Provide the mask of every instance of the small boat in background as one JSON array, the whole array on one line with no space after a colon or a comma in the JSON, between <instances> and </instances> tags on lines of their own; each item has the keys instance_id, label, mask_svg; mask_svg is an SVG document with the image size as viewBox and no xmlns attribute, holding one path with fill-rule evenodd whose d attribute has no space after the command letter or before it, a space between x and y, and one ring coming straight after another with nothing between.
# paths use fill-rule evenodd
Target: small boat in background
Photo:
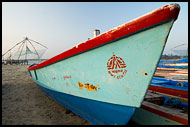
<instances>
[{"instance_id":1,"label":"small boat in background","mask_svg":"<svg viewBox=\"0 0 190 127\"><path fill-rule=\"evenodd\" d=\"M159 77L169 79L182 80L188 80L188 72L186 73L187 72L183 73L185 72L179 72L175 71L177 72L155 72L154 76L157 77Z\"/></svg>"},{"instance_id":2,"label":"small boat in background","mask_svg":"<svg viewBox=\"0 0 190 127\"><path fill-rule=\"evenodd\" d=\"M144 101L141 106L141 108L136 109L136 110L133 117L132 116L132 120L138 124L143 125L188 125L188 79L185 77L181 75L183 73L185 73L188 77L188 70L183 68L184 69L178 68L167 68L165 65L165 68L163 68L157 67L156 72L151 82L151 85L149 86L147 95L145 97ZM168 60L166 61L160 60L160 63L169 64L179 64L185 61L182 59L180 60ZM181 74L179 72L181 71ZM163 76L162 78L160 77ZM151 97L149 96L152 95Z\"/></svg>"},{"instance_id":3,"label":"small boat in background","mask_svg":"<svg viewBox=\"0 0 190 127\"><path fill-rule=\"evenodd\" d=\"M170 64L183 63L188 63L188 58L184 58L180 59L163 59L159 61L159 65Z\"/></svg>"},{"instance_id":4,"label":"small boat in background","mask_svg":"<svg viewBox=\"0 0 190 127\"><path fill-rule=\"evenodd\" d=\"M76 46L60 54L37 65L31 66L28 69L33 81L37 83L42 91L48 96L70 110L84 118L93 124L110 125L126 125L135 112L135 109L140 107L151 81L163 51L169 34L174 22L178 16L180 8L178 4L171 4L162 7L111 30Z\"/></svg>"},{"instance_id":5,"label":"small boat in background","mask_svg":"<svg viewBox=\"0 0 190 127\"><path fill-rule=\"evenodd\" d=\"M132 118L132 121L140 125L188 125L188 104L186 103L181 102L177 99L167 97L162 95L149 92L148 91L141 106L141 108L136 109L136 110Z\"/></svg>"},{"instance_id":6,"label":"small boat in background","mask_svg":"<svg viewBox=\"0 0 190 127\"><path fill-rule=\"evenodd\" d=\"M188 68L188 63L173 63L175 64L170 64L158 65L158 67L167 68Z\"/></svg>"},{"instance_id":7,"label":"small boat in background","mask_svg":"<svg viewBox=\"0 0 190 127\"><path fill-rule=\"evenodd\" d=\"M153 77L151 84L162 85L172 85L170 86L177 89L178 88L185 87L183 88L188 88L188 80L176 80L172 79L174 80L162 78L157 77Z\"/></svg>"},{"instance_id":8,"label":"small boat in background","mask_svg":"<svg viewBox=\"0 0 190 127\"><path fill-rule=\"evenodd\" d=\"M157 93L170 97L177 98L181 100L182 102L186 102L187 104L188 100L188 81L180 81L170 80L162 78L153 77L151 84L148 89L149 90L154 92Z\"/></svg>"},{"instance_id":9,"label":"small boat in background","mask_svg":"<svg viewBox=\"0 0 190 127\"><path fill-rule=\"evenodd\" d=\"M160 61L157 68L155 73L154 76L167 78L172 78L173 76L173 79L180 79L187 80L188 76L188 58L184 58L182 59L176 59L160 60Z\"/></svg>"}]
</instances>

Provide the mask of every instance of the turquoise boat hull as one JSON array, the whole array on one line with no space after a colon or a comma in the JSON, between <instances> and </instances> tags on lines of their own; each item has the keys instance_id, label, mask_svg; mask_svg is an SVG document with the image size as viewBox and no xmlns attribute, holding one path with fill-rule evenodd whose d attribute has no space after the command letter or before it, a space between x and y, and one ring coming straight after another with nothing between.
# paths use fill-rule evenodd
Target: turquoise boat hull
<instances>
[{"instance_id":1,"label":"turquoise boat hull","mask_svg":"<svg viewBox=\"0 0 190 127\"><path fill-rule=\"evenodd\" d=\"M142 27L142 25L137 25L139 27L131 27L130 22L128 27L122 26L116 29L103 34L87 42L75 47L68 51L38 65L28 68L31 77L40 87L45 94L64 106L87 120L93 124L108 125L123 125L128 123L134 113L136 108L140 107L148 88L161 56L170 31L179 11L178 6L176 6L177 11L174 11L176 15L172 14L173 18L165 13L170 19L164 18L164 21L157 23L151 20L147 24L152 22L155 24L138 30L136 29ZM120 34L134 29L136 31L121 37ZM134 20L134 24L137 21L141 24L143 24L144 18L138 19L140 20ZM166 9L162 8L164 11L171 12L170 7L166 6ZM160 14L160 9L153 14ZM98 41L103 41L97 46ZM110 40L105 43L105 40ZM87 48L92 47L94 48Z\"/></svg>"},{"instance_id":2,"label":"turquoise boat hull","mask_svg":"<svg viewBox=\"0 0 190 127\"><path fill-rule=\"evenodd\" d=\"M34 80L40 80L36 83L45 89L56 92L67 94L71 96L76 96L79 98L86 98L90 100L99 101L99 103L108 103L111 105L119 105L128 107L132 108L130 109L126 116L132 116L136 107L140 107L141 103L149 85L155 70L164 46L166 38L173 23L173 20L166 23L148 30L141 32L132 36L126 37L106 45L73 57L58 62L47 67L29 71ZM107 62L113 54L113 52L118 56L122 57L125 62L126 60L127 70L124 78L120 79L114 78L109 74L106 66ZM92 91L85 89L80 89L78 82L94 84L98 84L98 88L97 91ZM121 119L118 123L109 121L109 124L126 124L130 120L125 118L125 123L121 123ZM90 123L94 123L94 119L89 119ZM108 124L105 122L99 122L98 124ZM46 92L49 96L52 94ZM150 54L151 51L154 55ZM100 107L97 108L101 111ZM137 63L140 63L137 67ZM88 112L92 112L90 109ZM108 119L106 117L106 122ZM70 78L63 78L68 77Z\"/></svg>"}]
</instances>

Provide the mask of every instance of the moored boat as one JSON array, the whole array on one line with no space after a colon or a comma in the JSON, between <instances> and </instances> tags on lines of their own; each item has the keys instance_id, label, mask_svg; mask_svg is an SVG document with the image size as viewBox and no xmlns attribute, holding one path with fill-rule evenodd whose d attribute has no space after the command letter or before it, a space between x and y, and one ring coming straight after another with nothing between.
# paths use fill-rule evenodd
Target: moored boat
<instances>
[{"instance_id":1,"label":"moored boat","mask_svg":"<svg viewBox=\"0 0 190 127\"><path fill-rule=\"evenodd\" d=\"M148 89L149 90L154 92L160 94L170 97L179 99L183 102L188 102L188 81L180 81L170 80L162 78L153 77L153 80L152 78L151 84Z\"/></svg>"},{"instance_id":2,"label":"moored boat","mask_svg":"<svg viewBox=\"0 0 190 127\"><path fill-rule=\"evenodd\" d=\"M188 88L188 80L181 80L177 79L177 80L172 79L168 79L156 77L153 77L151 84L156 84L163 85L161 84L166 85L170 85L174 87L175 88L185 87Z\"/></svg>"},{"instance_id":3,"label":"moored boat","mask_svg":"<svg viewBox=\"0 0 190 127\"><path fill-rule=\"evenodd\" d=\"M165 68L188 68L188 63L173 63L175 64L170 64L158 65L158 67Z\"/></svg>"},{"instance_id":4,"label":"moored boat","mask_svg":"<svg viewBox=\"0 0 190 127\"><path fill-rule=\"evenodd\" d=\"M179 80L187 82L188 80L188 58L184 58L182 59L172 59L164 60L160 60L158 66L154 75L156 77L161 77L167 79L171 79L181 81Z\"/></svg>"},{"instance_id":5,"label":"moored boat","mask_svg":"<svg viewBox=\"0 0 190 127\"><path fill-rule=\"evenodd\" d=\"M136 109L136 110L131 120L138 124L143 125L188 125L188 107L187 103L181 103L181 102L177 100L172 98L164 97L162 95L158 95L154 93L150 93L148 92L140 108ZM152 95L152 97L149 96Z\"/></svg>"},{"instance_id":6,"label":"moored boat","mask_svg":"<svg viewBox=\"0 0 190 127\"><path fill-rule=\"evenodd\" d=\"M107 124L111 125L120 124L127 124L134 113L136 108L140 107L157 66L168 36L174 22L177 19L180 8L178 4L171 4L160 8L145 15L124 24L76 46L60 54L37 65L31 66L28 69L31 77L39 86L45 94L64 106L87 120L93 124Z\"/></svg>"},{"instance_id":7,"label":"moored boat","mask_svg":"<svg viewBox=\"0 0 190 127\"><path fill-rule=\"evenodd\" d=\"M188 63L188 58L183 58L181 59L161 59L159 62L160 65L165 64L170 64L183 63Z\"/></svg>"}]
</instances>

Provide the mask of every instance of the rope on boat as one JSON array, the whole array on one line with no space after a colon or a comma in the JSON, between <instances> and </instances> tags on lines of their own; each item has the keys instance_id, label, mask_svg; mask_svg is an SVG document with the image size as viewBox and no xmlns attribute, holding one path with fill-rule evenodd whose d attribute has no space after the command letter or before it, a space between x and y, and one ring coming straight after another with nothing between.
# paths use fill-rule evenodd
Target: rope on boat
<instances>
[{"instance_id":1,"label":"rope on boat","mask_svg":"<svg viewBox=\"0 0 190 127\"><path fill-rule=\"evenodd\" d=\"M165 106L172 107L178 107L180 104L181 103L179 99L175 98L165 98L164 103Z\"/></svg>"}]
</instances>

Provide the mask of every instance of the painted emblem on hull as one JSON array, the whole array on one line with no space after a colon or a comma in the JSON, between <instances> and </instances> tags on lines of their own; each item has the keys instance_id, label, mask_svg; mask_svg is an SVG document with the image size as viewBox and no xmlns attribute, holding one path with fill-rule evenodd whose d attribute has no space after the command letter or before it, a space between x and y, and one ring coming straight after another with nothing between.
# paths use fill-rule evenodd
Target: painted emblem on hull
<instances>
[{"instance_id":1,"label":"painted emblem on hull","mask_svg":"<svg viewBox=\"0 0 190 127\"><path fill-rule=\"evenodd\" d=\"M108 73L111 74L109 75L115 78L119 79L123 78L127 71L126 69L126 65L124 61L121 57L119 57L114 54L113 55L108 61L107 64Z\"/></svg>"}]
</instances>

